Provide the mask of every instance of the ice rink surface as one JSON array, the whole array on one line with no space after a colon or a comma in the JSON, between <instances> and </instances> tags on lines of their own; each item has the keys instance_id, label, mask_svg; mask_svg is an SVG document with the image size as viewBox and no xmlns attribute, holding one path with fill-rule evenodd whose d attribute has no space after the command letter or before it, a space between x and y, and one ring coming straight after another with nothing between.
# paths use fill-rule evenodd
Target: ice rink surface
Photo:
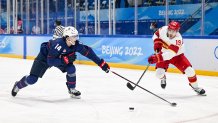
<instances>
[{"instance_id":1,"label":"ice rink surface","mask_svg":"<svg viewBox=\"0 0 218 123\"><path fill-rule=\"evenodd\" d=\"M207 92L207 96L199 96L189 87L187 78L185 75L172 73L167 73L167 86L165 90L161 89L159 80L155 76L155 72L149 70L142 79L140 83L141 86L164 98L169 101L177 103L177 107L172 107L166 102L138 88L133 91L129 90L126 86L126 81L111 73L106 74L98 66L76 65L77 71L77 89L81 91L81 99L71 99L69 96L65 81L66 83L65 75L55 68L54 67L48 70L42 79L39 79L37 83L20 90L16 97L11 97L11 90L15 81L19 80L23 75L27 75L29 73L33 60L28 60L5 58L0 58L0 66L1 70L0 77L0 123L214 123L218 121L218 77L198 76L199 86L204 88ZM110 69L137 83L137 81L143 72L143 70L136 70L112 68ZM129 111L129 107L135 107L133 111Z\"/></svg>"}]
</instances>

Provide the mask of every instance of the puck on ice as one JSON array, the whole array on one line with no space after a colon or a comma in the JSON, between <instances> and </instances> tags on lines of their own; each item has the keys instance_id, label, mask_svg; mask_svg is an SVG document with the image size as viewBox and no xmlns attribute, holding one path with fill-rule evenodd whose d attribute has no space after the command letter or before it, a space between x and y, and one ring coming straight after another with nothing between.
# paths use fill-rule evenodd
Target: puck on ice
<instances>
[{"instance_id":1,"label":"puck on ice","mask_svg":"<svg viewBox=\"0 0 218 123\"><path fill-rule=\"evenodd\" d=\"M134 110L134 107L129 107L129 110Z\"/></svg>"}]
</instances>

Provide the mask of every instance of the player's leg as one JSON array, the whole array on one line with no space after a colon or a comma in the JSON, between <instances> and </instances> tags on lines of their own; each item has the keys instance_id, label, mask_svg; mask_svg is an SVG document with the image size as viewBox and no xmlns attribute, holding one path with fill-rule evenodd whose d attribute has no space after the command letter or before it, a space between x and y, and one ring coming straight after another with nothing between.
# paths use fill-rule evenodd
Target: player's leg
<instances>
[{"instance_id":1,"label":"player's leg","mask_svg":"<svg viewBox=\"0 0 218 123\"><path fill-rule=\"evenodd\" d=\"M36 83L38 79L38 77L33 75L28 75L30 76L25 76L21 78L21 80L15 82L14 87L13 85L12 93L11 91L12 96L16 96L19 90L29 85Z\"/></svg>"},{"instance_id":2,"label":"player's leg","mask_svg":"<svg viewBox=\"0 0 218 123\"><path fill-rule=\"evenodd\" d=\"M189 81L189 85L194 89L194 91L201 95L205 95L205 90L202 88L198 87L198 84L196 75L194 69L190 66L186 68L185 71L184 71L187 76Z\"/></svg>"},{"instance_id":3,"label":"player's leg","mask_svg":"<svg viewBox=\"0 0 218 123\"><path fill-rule=\"evenodd\" d=\"M182 72L187 75L189 82L189 84L198 94L203 95L205 94L205 90L202 88L198 87L197 77L195 71L192 67L191 63L189 61L184 55L185 54L182 54L178 56L173 59L173 63L171 64L173 64Z\"/></svg>"},{"instance_id":4,"label":"player's leg","mask_svg":"<svg viewBox=\"0 0 218 123\"><path fill-rule=\"evenodd\" d=\"M161 81L161 86L164 90L166 86L166 77L165 73L168 68L169 64L168 61L164 61L164 62L157 63L156 66L156 77L160 79Z\"/></svg>"},{"instance_id":5,"label":"player's leg","mask_svg":"<svg viewBox=\"0 0 218 123\"><path fill-rule=\"evenodd\" d=\"M40 76L41 79L42 77L46 71L49 67L46 62L41 59L43 58L40 53L34 61L30 72L30 75L22 77L22 79L18 81L16 81L13 87L12 92L11 91L12 96L16 96L19 90L29 85L35 84Z\"/></svg>"},{"instance_id":6,"label":"player's leg","mask_svg":"<svg viewBox=\"0 0 218 123\"><path fill-rule=\"evenodd\" d=\"M161 68L157 68L156 70L156 74L157 78L159 78L161 81L161 86L164 90L166 86L166 80L165 69Z\"/></svg>"},{"instance_id":7,"label":"player's leg","mask_svg":"<svg viewBox=\"0 0 218 123\"><path fill-rule=\"evenodd\" d=\"M72 98L75 98L80 99L80 95L81 95L80 91L79 91L75 89L76 87L76 69L74 65L66 65L68 66L58 67L62 72L67 72L66 77L67 82L66 83L68 90L68 91Z\"/></svg>"}]
</instances>

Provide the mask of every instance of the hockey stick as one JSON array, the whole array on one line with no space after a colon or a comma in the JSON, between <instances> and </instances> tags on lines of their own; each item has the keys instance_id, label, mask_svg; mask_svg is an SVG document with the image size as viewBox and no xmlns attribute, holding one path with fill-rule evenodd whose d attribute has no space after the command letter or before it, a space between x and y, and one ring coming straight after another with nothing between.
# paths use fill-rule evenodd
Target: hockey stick
<instances>
[{"instance_id":1,"label":"hockey stick","mask_svg":"<svg viewBox=\"0 0 218 123\"><path fill-rule=\"evenodd\" d=\"M134 87L129 83L127 83L127 87L131 90L133 90L137 87L135 86L138 85L144 75L148 69L150 65L150 63L149 63L143 73Z\"/></svg>"},{"instance_id":2,"label":"hockey stick","mask_svg":"<svg viewBox=\"0 0 218 123\"><path fill-rule=\"evenodd\" d=\"M165 99L161 97L146 89L138 85L124 77L115 72L110 70L112 73L122 78L132 84L140 88L145 91L146 91L151 94L166 102L170 104L172 106L176 106L177 105L174 101L173 103L168 101L168 100Z\"/></svg>"},{"instance_id":3,"label":"hockey stick","mask_svg":"<svg viewBox=\"0 0 218 123\"><path fill-rule=\"evenodd\" d=\"M131 90L133 90L137 87L135 86L138 85L144 75L148 69L150 65L150 64L149 62L146 68L141 76L134 87L129 83L127 83L127 87ZM157 54L158 53L156 49L155 54Z\"/></svg>"}]
</instances>

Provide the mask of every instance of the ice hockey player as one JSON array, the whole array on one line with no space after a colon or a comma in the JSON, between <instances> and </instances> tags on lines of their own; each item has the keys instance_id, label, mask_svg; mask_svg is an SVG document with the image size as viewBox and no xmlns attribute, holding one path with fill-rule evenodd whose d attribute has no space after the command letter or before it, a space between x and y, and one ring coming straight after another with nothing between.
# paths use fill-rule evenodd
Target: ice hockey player
<instances>
[{"instance_id":1,"label":"ice hockey player","mask_svg":"<svg viewBox=\"0 0 218 123\"><path fill-rule=\"evenodd\" d=\"M72 98L80 98L81 92L75 89L76 85L76 72L75 74L76 69L73 63L74 62L76 58L76 54L74 53L78 52L84 56L90 59L98 65L101 69L107 73L108 73L110 68L108 64L102 59L99 58L94 52L90 46L84 45L78 41L78 32L74 27L68 26L70 27L65 27L63 35L63 38L59 38L55 40L50 40L41 44L40 51L38 55L35 59L32 66L30 73L28 76L23 76L21 80L15 82L15 83L11 92L12 96L16 96L19 90L29 85L35 84L40 76L41 79L42 77L48 68L53 66L58 68L59 69L64 73L66 72L66 78L67 82L66 83L69 93L70 94Z\"/></svg>"},{"instance_id":2,"label":"ice hockey player","mask_svg":"<svg viewBox=\"0 0 218 123\"><path fill-rule=\"evenodd\" d=\"M173 21L168 24L168 26L164 26L158 29L154 34L152 38L154 42L154 51L158 53L151 55L148 59L148 63L152 64L156 63L156 75L160 80L161 78L161 86L164 90L166 86L166 77L165 72L167 71L169 64L172 64L178 68L182 73L187 75L189 81L189 85L193 88L195 92L200 95L206 95L204 89L199 87L198 86L197 78L195 72L195 70L193 69L191 64L184 54L184 43L181 35L179 32L180 26L179 22Z\"/></svg>"}]
</instances>

